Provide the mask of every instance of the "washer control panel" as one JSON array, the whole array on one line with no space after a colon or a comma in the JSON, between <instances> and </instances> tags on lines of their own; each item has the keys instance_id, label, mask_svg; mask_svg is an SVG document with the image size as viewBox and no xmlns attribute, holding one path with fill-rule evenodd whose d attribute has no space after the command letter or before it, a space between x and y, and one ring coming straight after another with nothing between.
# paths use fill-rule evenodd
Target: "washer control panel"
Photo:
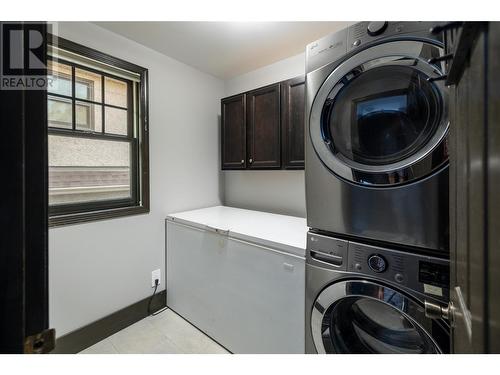
<instances>
[{"instance_id":1,"label":"washer control panel","mask_svg":"<svg viewBox=\"0 0 500 375\"><path fill-rule=\"evenodd\" d=\"M428 296L443 300L447 300L449 296L449 260L397 250L336 238L312 232L308 232L307 237L307 248L306 263L329 270L348 274L371 277L414 290Z\"/></svg>"},{"instance_id":2,"label":"washer control panel","mask_svg":"<svg viewBox=\"0 0 500 375\"><path fill-rule=\"evenodd\" d=\"M449 262L443 259L369 245L348 241L348 260L347 271L375 277L388 281L388 282L398 284L439 299L447 299L449 292Z\"/></svg>"}]
</instances>

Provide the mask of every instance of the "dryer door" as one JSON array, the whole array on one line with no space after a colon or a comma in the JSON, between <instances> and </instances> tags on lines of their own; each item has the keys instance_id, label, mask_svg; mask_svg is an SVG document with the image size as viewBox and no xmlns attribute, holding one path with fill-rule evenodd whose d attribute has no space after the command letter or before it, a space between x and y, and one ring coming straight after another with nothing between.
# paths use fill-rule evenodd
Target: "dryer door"
<instances>
[{"instance_id":1,"label":"dryer door","mask_svg":"<svg viewBox=\"0 0 500 375\"><path fill-rule=\"evenodd\" d=\"M311 319L311 327L314 343L318 353L354 353L358 354L369 353L398 354L436 353L449 353L449 326L442 320L433 320L426 317L423 306L403 293L373 281L357 280L344 280L333 284L322 291L314 304Z\"/></svg>"},{"instance_id":2,"label":"dryer door","mask_svg":"<svg viewBox=\"0 0 500 375\"><path fill-rule=\"evenodd\" d=\"M441 81L431 80L442 74L440 66L428 63L429 59L437 57L443 53L440 47L420 41L397 41L382 44L363 50L345 61L331 73L320 88L312 106L309 130L314 149L324 164L337 175L352 182L374 186L399 185L428 175L444 165L449 160L445 142L448 128L447 99L447 90Z\"/></svg>"}]
</instances>

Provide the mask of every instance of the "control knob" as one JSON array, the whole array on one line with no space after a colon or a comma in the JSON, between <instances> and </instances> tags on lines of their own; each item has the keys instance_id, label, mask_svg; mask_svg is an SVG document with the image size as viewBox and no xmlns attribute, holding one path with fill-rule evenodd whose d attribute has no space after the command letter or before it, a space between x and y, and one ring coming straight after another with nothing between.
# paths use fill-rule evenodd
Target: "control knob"
<instances>
[{"instance_id":1,"label":"control knob","mask_svg":"<svg viewBox=\"0 0 500 375\"><path fill-rule=\"evenodd\" d=\"M373 21L369 23L367 27L367 31L370 36L376 36L382 34L388 26L388 22L386 21Z\"/></svg>"},{"instance_id":2,"label":"control knob","mask_svg":"<svg viewBox=\"0 0 500 375\"><path fill-rule=\"evenodd\" d=\"M385 258L378 254L372 254L368 259L368 264L371 270L372 269L375 273L380 273L384 272L387 268L387 263L385 259Z\"/></svg>"}]
</instances>

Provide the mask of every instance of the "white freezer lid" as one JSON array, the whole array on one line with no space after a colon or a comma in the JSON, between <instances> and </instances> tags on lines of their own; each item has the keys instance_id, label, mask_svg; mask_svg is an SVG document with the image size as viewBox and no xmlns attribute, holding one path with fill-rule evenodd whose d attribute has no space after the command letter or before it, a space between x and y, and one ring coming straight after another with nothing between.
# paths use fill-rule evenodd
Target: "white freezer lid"
<instances>
[{"instance_id":1,"label":"white freezer lid","mask_svg":"<svg viewBox=\"0 0 500 375\"><path fill-rule=\"evenodd\" d=\"M223 233L228 232L229 237L243 240L260 245L269 247L303 257L305 257L306 245L306 237L308 229L305 217L304 218L236 208L224 206L216 206L212 207L170 214L167 216L167 220L193 226L202 229L215 229Z\"/></svg>"}]
</instances>

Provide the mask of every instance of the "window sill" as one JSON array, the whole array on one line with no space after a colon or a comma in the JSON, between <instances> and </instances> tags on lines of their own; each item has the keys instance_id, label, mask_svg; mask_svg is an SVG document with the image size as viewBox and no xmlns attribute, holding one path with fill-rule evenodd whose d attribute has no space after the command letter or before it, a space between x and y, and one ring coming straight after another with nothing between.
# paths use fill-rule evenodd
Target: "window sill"
<instances>
[{"instance_id":1,"label":"window sill","mask_svg":"<svg viewBox=\"0 0 500 375\"><path fill-rule=\"evenodd\" d=\"M149 207L139 206L135 206L133 207L127 207L88 212L81 213L52 216L49 217L49 228L92 222L134 215L145 214L150 212Z\"/></svg>"}]
</instances>

